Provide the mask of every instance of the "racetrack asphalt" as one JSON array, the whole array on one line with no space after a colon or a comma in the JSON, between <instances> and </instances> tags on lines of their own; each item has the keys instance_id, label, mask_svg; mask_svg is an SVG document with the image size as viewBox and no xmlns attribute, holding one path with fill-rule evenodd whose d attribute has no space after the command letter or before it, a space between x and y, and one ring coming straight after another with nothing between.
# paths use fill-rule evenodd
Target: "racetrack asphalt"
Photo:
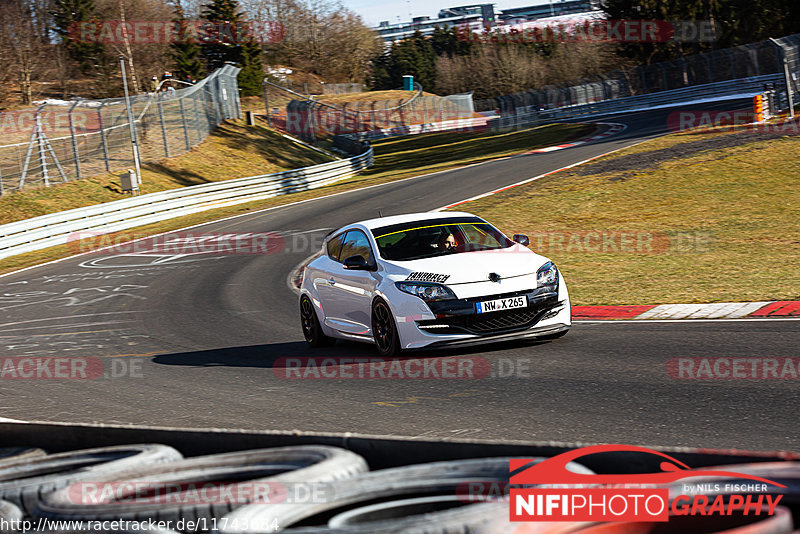
<instances>
[{"instance_id":1,"label":"racetrack asphalt","mask_svg":"<svg viewBox=\"0 0 800 534\"><path fill-rule=\"evenodd\" d=\"M286 245L279 253L262 255L101 255L77 256L0 278L0 358L27 357L37 361L64 356L87 358L87 366L102 365L106 377L76 379L3 379L0 400L0 417L25 420L146 424L168 426L352 432L431 439L448 438L543 440L766 450L800 448L797 432L798 380L677 380L666 371L669 360L681 357L796 357L799 344L798 321L765 319L741 321L577 323L566 337L545 343L515 343L469 349L412 353L407 358L429 360L445 355L491 366L492 375L482 378L448 379L282 379L281 358L323 357L366 358L374 356L372 346L346 343L314 352L306 347L300 331L296 296L285 283L288 273L314 250L327 231L352 221L376 216L430 210L566 166L665 133L669 108L601 119L628 125L622 134L564 150L508 158L202 225L191 230L198 233L280 232ZM732 102L699 105L696 109L732 109Z\"/></svg>"}]
</instances>

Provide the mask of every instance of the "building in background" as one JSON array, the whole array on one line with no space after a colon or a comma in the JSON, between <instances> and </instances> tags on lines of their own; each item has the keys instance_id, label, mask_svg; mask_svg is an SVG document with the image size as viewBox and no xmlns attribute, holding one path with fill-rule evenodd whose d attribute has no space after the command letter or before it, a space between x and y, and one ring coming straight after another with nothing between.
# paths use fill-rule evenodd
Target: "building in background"
<instances>
[{"instance_id":1,"label":"building in background","mask_svg":"<svg viewBox=\"0 0 800 534\"><path fill-rule=\"evenodd\" d=\"M432 33L436 26L457 26L480 32L485 28L500 27L534 21L540 19L587 13L596 13L600 11L600 0L558 0L544 4L500 10L495 9L495 4L477 4L451 7L440 10L437 17L421 16L413 17L411 21L392 23L384 20L374 29L386 43L407 38L419 30L423 35Z\"/></svg>"}]
</instances>

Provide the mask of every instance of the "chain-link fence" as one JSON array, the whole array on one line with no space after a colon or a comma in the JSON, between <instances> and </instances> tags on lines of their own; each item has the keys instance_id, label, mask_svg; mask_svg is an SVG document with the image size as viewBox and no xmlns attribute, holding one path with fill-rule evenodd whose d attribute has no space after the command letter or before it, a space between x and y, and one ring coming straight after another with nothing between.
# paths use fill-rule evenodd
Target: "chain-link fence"
<instances>
[{"instance_id":1,"label":"chain-link fence","mask_svg":"<svg viewBox=\"0 0 800 534\"><path fill-rule=\"evenodd\" d=\"M583 79L558 85L550 85L527 91L476 102L476 109L481 110L499 109L502 114L526 111L544 110L596 102L725 81L783 72L785 67L791 89L795 96L800 88L800 33L790 36L682 58L673 61L658 63L626 70L618 70L588 79Z\"/></svg>"},{"instance_id":2,"label":"chain-link fence","mask_svg":"<svg viewBox=\"0 0 800 534\"><path fill-rule=\"evenodd\" d=\"M96 101L47 101L36 109L0 113L0 130L3 144L0 148L0 195L32 185L43 185L74 180L108 172L117 172L134 166L133 161L130 126L125 99L107 99ZM170 88L164 91L135 96L130 98L142 161L151 161L182 154L201 142L225 119L241 117L237 81L238 67L224 66L196 84L180 89Z\"/></svg>"},{"instance_id":3,"label":"chain-link fence","mask_svg":"<svg viewBox=\"0 0 800 534\"><path fill-rule=\"evenodd\" d=\"M322 84L322 94L329 95L359 93L364 91L363 84L357 83L338 83L334 84Z\"/></svg>"},{"instance_id":4,"label":"chain-link fence","mask_svg":"<svg viewBox=\"0 0 800 534\"><path fill-rule=\"evenodd\" d=\"M476 116L471 93L443 97L423 94L421 87L417 83L416 92L403 98L384 100L358 100L330 103L313 99L297 93L290 94L291 100L281 109L268 107L270 125L311 143L316 143L322 139L330 139L335 135L382 130L401 129L416 125L436 123L461 119L470 119ZM265 98L272 102L277 101L276 92L289 93L286 88L265 81ZM267 96L268 89L271 94Z\"/></svg>"}]
</instances>

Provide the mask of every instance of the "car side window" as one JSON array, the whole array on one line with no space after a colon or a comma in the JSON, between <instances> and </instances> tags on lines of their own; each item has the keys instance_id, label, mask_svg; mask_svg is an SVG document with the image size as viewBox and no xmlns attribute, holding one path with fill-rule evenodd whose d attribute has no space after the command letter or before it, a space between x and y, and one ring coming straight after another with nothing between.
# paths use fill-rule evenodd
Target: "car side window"
<instances>
[{"instance_id":1,"label":"car side window","mask_svg":"<svg viewBox=\"0 0 800 534\"><path fill-rule=\"evenodd\" d=\"M327 253L330 258L335 261L339 261L340 253L342 246L343 238L346 233L342 233L330 239L327 244Z\"/></svg>"},{"instance_id":2,"label":"car side window","mask_svg":"<svg viewBox=\"0 0 800 534\"><path fill-rule=\"evenodd\" d=\"M366 263L370 264L374 263L371 248L367 236L362 232L358 230L351 230L346 233L339 257L339 261L344 262L348 257L355 256L359 256L363 257Z\"/></svg>"}]
</instances>

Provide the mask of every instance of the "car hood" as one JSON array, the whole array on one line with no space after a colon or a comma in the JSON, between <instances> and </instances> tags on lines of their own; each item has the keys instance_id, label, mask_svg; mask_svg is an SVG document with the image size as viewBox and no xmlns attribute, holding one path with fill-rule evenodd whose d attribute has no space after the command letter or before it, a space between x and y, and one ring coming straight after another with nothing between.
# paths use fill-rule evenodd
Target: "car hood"
<instances>
[{"instance_id":1,"label":"car hood","mask_svg":"<svg viewBox=\"0 0 800 534\"><path fill-rule=\"evenodd\" d=\"M454 285L489 281L489 273L496 273L503 279L532 274L549 260L520 245L516 245L505 249L460 253L409 261L385 261L388 273L396 282L405 279L443 283L447 285Z\"/></svg>"}]
</instances>

